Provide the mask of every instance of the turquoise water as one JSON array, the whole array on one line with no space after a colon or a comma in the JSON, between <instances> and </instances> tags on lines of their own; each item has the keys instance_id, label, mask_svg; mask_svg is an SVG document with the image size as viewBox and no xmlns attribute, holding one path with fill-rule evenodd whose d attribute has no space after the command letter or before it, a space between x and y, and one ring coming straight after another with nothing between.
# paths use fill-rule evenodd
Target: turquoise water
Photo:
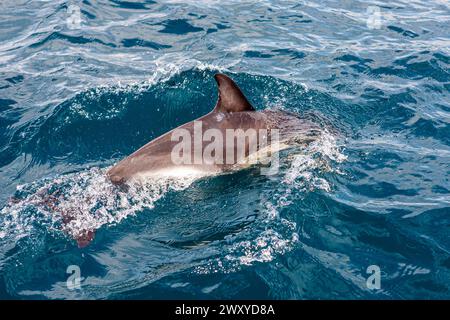
<instances>
[{"instance_id":1,"label":"turquoise water","mask_svg":"<svg viewBox=\"0 0 450 320\"><path fill-rule=\"evenodd\" d=\"M123 298L168 299L176 298L371 299L450 298L450 183L450 90L450 3L443 1L226 1L60 1L5 1L0 6L0 298L39 299ZM217 96L213 74L223 71L233 77L257 109L286 109L322 125L323 137L300 153L282 152L280 173L275 176L263 176L253 169L193 181L186 179L157 181L125 191L112 187L103 175L109 167L145 143L176 126L211 111ZM71 236L88 229L97 231L93 243L80 250ZM68 266L78 266L82 277L79 290L67 287ZM367 287L367 267L377 265L382 273L379 288ZM58 210L71 210L79 213L63 231ZM49 193L55 194L57 210L41 200Z\"/></svg>"}]
</instances>

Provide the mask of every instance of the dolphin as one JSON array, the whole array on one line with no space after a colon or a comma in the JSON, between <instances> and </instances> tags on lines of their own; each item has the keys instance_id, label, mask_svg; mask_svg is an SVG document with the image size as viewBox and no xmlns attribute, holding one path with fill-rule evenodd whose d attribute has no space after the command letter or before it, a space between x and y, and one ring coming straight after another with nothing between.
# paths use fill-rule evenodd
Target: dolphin
<instances>
[{"instance_id":1,"label":"dolphin","mask_svg":"<svg viewBox=\"0 0 450 320\"><path fill-rule=\"evenodd\" d=\"M214 75L218 88L218 99L212 111L197 119L184 124L152 140L110 168L106 174L110 181L115 185L126 188L128 182L138 181L152 177L172 177L177 178L183 175L188 175L196 178L230 172L246 167L251 164L248 160L265 149L269 149L271 153L276 153L283 149L296 146L305 146L319 138L322 132L321 127L297 114L278 109L272 109L257 111L250 103L234 81L224 74ZM87 246L93 239L95 235L95 230L83 230L75 238L80 248ZM218 141L220 137L226 137L229 131L235 134L231 136L234 143L242 134L244 138L242 144L217 144L214 148L210 148L212 143ZM57 211L58 195L49 194L43 197L42 205ZM77 211L61 211L63 226L75 219ZM189 138L184 145L188 148L177 149L183 136L180 132ZM192 161L174 161L174 155L181 154ZM196 161L196 152L203 156L208 153L212 156L206 161L201 157L200 161ZM254 139L247 132L264 132ZM201 139L197 140L196 135L199 131ZM208 136L208 132L216 133ZM232 157L227 158L230 153Z\"/></svg>"},{"instance_id":2,"label":"dolphin","mask_svg":"<svg viewBox=\"0 0 450 320\"><path fill-rule=\"evenodd\" d=\"M210 129L225 136L230 129L245 133L248 129L267 133L261 137L266 143L256 142L256 148L251 148L249 139L245 140L243 156L248 159L253 151L258 151L270 144L271 132L276 128L278 135L278 139L281 143L278 149L283 149L294 143L306 145L316 139L321 131L317 125L292 113L281 110L268 110L258 111L253 107L234 81L224 74L218 74L214 75L218 88L218 99L212 111L205 115L193 121L184 124L154 139L115 165L107 171L107 175L112 183L119 185L134 179L151 176L169 176L178 177L184 174L196 174L205 175L222 173L241 167L242 159L238 159L236 145L231 148L224 143L221 154L234 153L231 161L220 161L177 163L173 162L173 150L180 141L174 138L174 134L181 131L195 136L196 127L203 135ZM211 141L205 140L200 141L201 152L205 152ZM191 147L186 152L194 152L195 139L191 139ZM212 154L214 160L219 159L214 157L215 150Z\"/></svg>"}]
</instances>

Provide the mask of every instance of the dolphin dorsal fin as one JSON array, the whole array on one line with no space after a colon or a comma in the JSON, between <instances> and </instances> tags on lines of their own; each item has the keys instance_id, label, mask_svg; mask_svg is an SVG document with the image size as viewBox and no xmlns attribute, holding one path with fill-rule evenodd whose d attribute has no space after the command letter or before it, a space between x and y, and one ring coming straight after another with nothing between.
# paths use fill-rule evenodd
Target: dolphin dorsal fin
<instances>
[{"instance_id":1,"label":"dolphin dorsal fin","mask_svg":"<svg viewBox=\"0 0 450 320\"><path fill-rule=\"evenodd\" d=\"M219 96L215 107L213 111L216 112L235 112L252 111L256 111L253 107L248 101L244 95L234 81L227 76L223 74L217 74L214 76L218 86Z\"/></svg>"}]
</instances>

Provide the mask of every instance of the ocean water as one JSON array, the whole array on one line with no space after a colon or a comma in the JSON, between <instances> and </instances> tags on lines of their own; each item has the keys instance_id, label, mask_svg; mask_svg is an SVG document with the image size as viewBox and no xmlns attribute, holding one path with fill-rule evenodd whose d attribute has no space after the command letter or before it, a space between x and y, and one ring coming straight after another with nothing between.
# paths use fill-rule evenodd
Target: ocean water
<instances>
[{"instance_id":1,"label":"ocean water","mask_svg":"<svg viewBox=\"0 0 450 320\"><path fill-rule=\"evenodd\" d=\"M446 1L211 1L125 1L1 0L0 11L0 299L383 299L450 299L450 36L450 4ZM230 174L194 180L188 178L158 180L123 191L112 186L105 177L106 169L156 136L212 110L217 96L213 74L223 72L235 79L257 110L282 108L313 120L324 129L319 141L296 153L282 151L280 173L265 177L252 168ZM94 241L81 249L72 238L84 230L96 230ZM78 212L68 225L62 225L60 211ZM79 288L69 287L74 275L82 277ZM380 283L373 282L371 270L379 270ZM43 200L50 194L57 199L53 204Z\"/></svg>"}]
</instances>

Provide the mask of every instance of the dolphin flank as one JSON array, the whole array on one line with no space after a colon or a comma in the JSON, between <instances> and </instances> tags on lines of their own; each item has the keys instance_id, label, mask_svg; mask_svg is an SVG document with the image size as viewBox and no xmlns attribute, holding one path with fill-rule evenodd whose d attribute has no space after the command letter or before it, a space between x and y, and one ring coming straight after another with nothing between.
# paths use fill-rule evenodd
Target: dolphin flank
<instances>
[{"instance_id":1,"label":"dolphin flank","mask_svg":"<svg viewBox=\"0 0 450 320\"><path fill-rule=\"evenodd\" d=\"M268 132L262 139L269 140L271 130L276 129L279 134L279 140L283 145L290 144L294 141L298 144L306 144L315 140L320 132L320 128L312 122L300 118L295 114L279 110L272 110L256 111L233 80L223 74L216 74L215 79L218 86L218 99L213 111L193 121L187 123L162 135L148 143L112 167L107 174L112 183L121 184L135 178L158 175L169 176L178 176L183 173L214 174L232 170L241 160L233 155L238 153L236 144L230 149L225 143L221 151L225 157L227 153L233 153L232 161L219 161L180 163L174 163L172 152L179 142L173 136L177 129L195 136L195 130L199 130L203 135L211 129L225 137L229 129L245 132L250 129L256 132ZM250 146L251 142L247 139L244 146L245 157L250 157L255 149ZM211 142L202 140L200 144L201 152L206 151ZM192 148L188 148L186 152L194 153L195 145L195 138L191 143ZM256 150L262 149L261 141L257 141ZM216 149L215 155L219 155ZM217 157L213 159L222 160Z\"/></svg>"}]
</instances>

